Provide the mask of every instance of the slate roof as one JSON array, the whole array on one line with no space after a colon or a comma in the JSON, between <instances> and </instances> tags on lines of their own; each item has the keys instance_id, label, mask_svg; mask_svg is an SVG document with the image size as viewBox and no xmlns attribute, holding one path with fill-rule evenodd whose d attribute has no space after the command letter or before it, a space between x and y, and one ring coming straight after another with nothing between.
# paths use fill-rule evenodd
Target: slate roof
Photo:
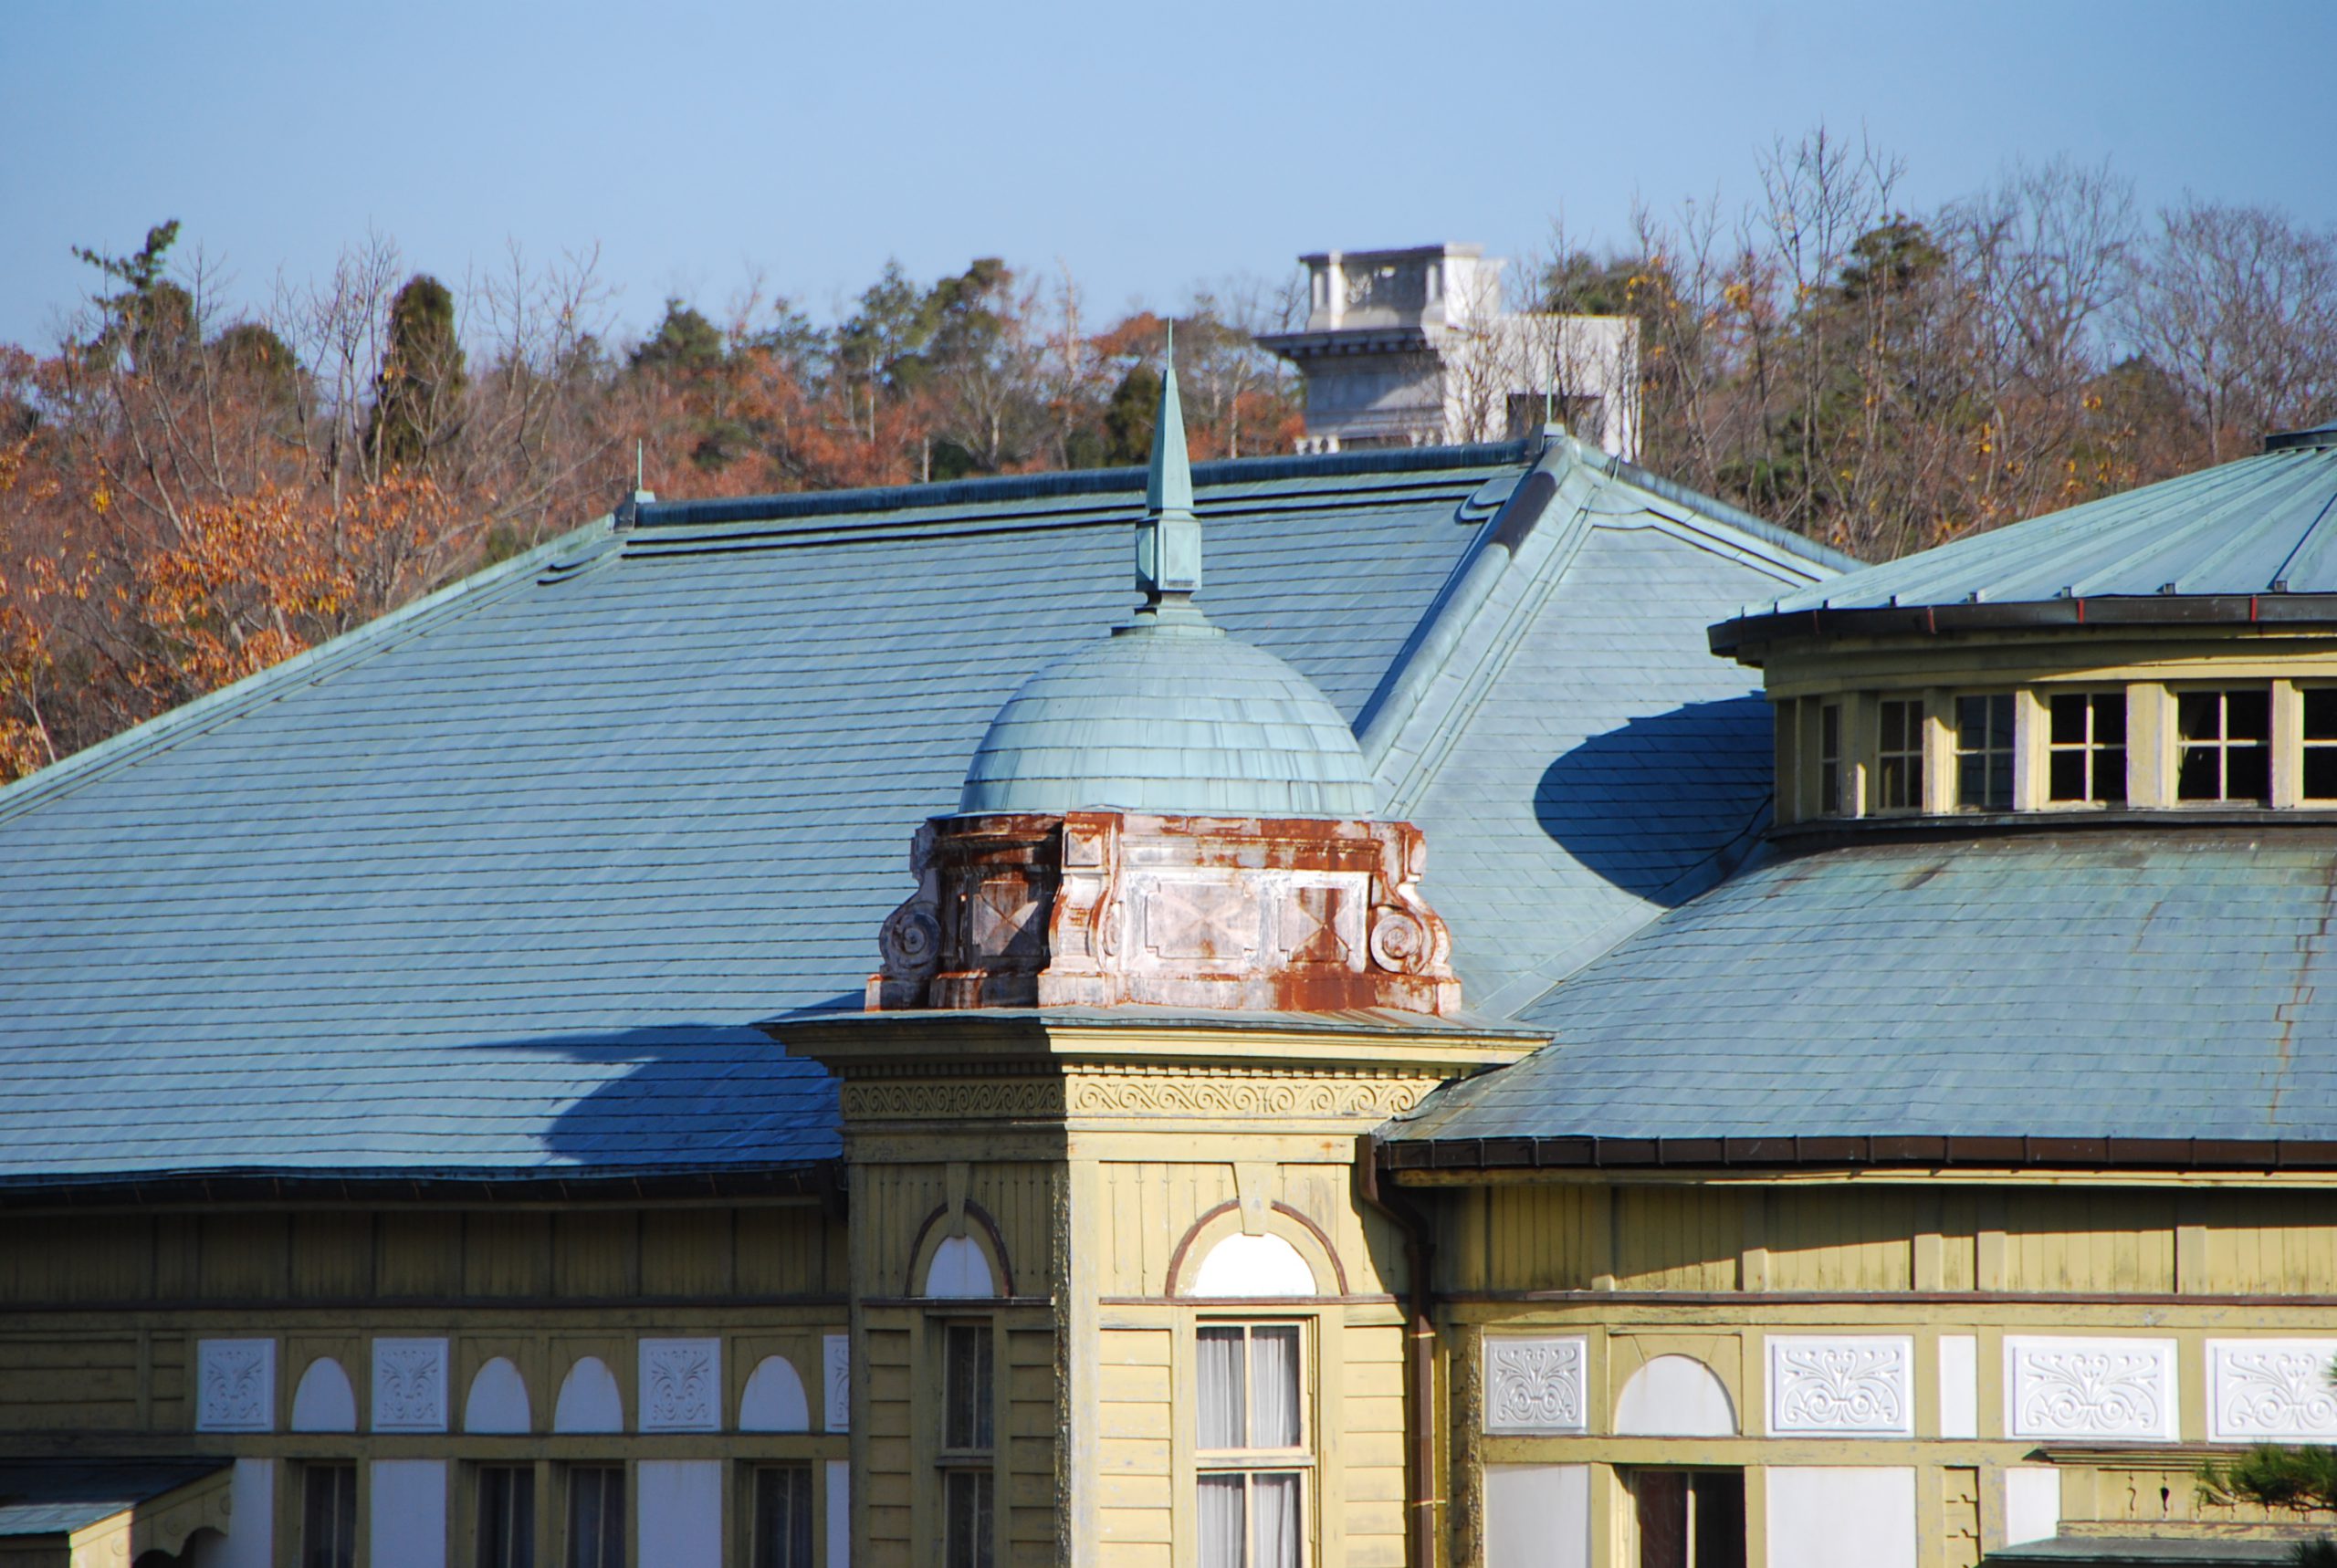
<instances>
[{"instance_id":1,"label":"slate roof","mask_svg":"<svg viewBox=\"0 0 2337 1568\"><path fill-rule=\"evenodd\" d=\"M2172 824L2148 829L2026 829L1999 836L1856 842L1761 864L1668 915L1571 977L1520 1016L1554 1032L1555 1042L1514 1067L1439 1091L1393 1134L1398 1139L1944 1136L2337 1141L2337 829L2298 825L2252 829Z\"/></svg>"},{"instance_id":2,"label":"slate roof","mask_svg":"<svg viewBox=\"0 0 2337 1568\"><path fill-rule=\"evenodd\" d=\"M2028 602L2073 599L2337 593L2337 433L2297 433L2295 444L1957 541L1775 599L1752 613Z\"/></svg>"},{"instance_id":3,"label":"slate roof","mask_svg":"<svg viewBox=\"0 0 2337 1568\"><path fill-rule=\"evenodd\" d=\"M1032 671L1098 639L1130 609L1127 562L1144 476L1134 470L882 491L647 507L632 530L598 524L1 791L0 1182L34 1186L166 1175L424 1176L473 1180L790 1167L839 1152L833 1082L748 1026L794 1009L855 1006L919 820L955 808L967 762L995 710ZM1541 463L1523 445L1204 465L1194 475L1208 536L1210 617L1300 670L1348 720L1370 709L1367 756L1431 843L1428 892L1451 919L1471 1001L1539 994L1552 977L1710 878L1761 810L1767 745L1746 674L1688 649L1720 608L1822 576L1835 558L1747 522L1722 521L1562 441Z\"/></svg>"}]
</instances>

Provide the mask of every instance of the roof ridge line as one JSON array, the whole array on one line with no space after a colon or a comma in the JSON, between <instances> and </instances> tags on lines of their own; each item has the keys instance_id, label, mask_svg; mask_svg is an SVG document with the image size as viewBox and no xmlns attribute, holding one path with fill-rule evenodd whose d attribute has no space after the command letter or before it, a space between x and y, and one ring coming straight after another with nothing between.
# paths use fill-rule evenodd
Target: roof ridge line
<instances>
[{"instance_id":1,"label":"roof ridge line","mask_svg":"<svg viewBox=\"0 0 2337 1568\"><path fill-rule=\"evenodd\" d=\"M1145 490L1147 468L1134 466L979 477L931 483L643 504L637 514L637 529L695 524L765 521L1008 500L1067 497ZM1216 460L1191 465L1195 487L1297 478L1333 478L1378 473L1426 472L1513 464L1532 459L1535 444L1530 439L1438 447L1413 447L1307 455L1287 455Z\"/></svg>"},{"instance_id":2,"label":"roof ridge line","mask_svg":"<svg viewBox=\"0 0 2337 1568\"><path fill-rule=\"evenodd\" d=\"M232 683L180 704L0 788L0 822L88 783L186 732L231 720L274 697L277 688L330 674L376 650L376 645L417 631L480 599L527 583L551 560L580 544L605 544L613 538L612 517L605 514L516 556L463 576L419 598Z\"/></svg>"}]
</instances>

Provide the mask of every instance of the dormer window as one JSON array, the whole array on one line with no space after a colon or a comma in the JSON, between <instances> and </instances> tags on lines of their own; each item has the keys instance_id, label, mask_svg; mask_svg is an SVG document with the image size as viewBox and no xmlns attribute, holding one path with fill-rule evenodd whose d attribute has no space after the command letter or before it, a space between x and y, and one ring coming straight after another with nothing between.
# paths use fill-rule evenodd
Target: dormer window
<instances>
[{"instance_id":1,"label":"dormer window","mask_svg":"<svg viewBox=\"0 0 2337 1568\"><path fill-rule=\"evenodd\" d=\"M2016 726L2014 695L2010 692L1964 695L1956 701L1955 759L1958 805L1965 810L2000 812L2014 809Z\"/></svg>"},{"instance_id":2,"label":"dormer window","mask_svg":"<svg viewBox=\"0 0 2337 1568\"><path fill-rule=\"evenodd\" d=\"M2269 686L2181 691L2176 697L2179 756L2176 795L2179 802L2269 805L2271 788L2271 705Z\"/></svg>"},{"instance_id":3,"label":"dormer window","mask_svg":"<svg viewBox=\"0 0 2337 1568\"><path fill-rule=\"evenodd\" d=\"M2057 804L2122 805L2127 798L2127 711L2125 692L2120 691L2055 693L2049 697L2049 800Z\"/></svg>"}]
</instances>

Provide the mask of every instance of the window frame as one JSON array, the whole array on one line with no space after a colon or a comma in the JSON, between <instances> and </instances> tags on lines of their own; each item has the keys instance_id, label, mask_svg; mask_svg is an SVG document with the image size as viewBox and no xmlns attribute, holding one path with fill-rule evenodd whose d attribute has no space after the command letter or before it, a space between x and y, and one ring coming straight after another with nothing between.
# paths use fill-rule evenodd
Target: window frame
<instances>
[{"instance_id":1,"label":"window frame","mask_svg":"<svg viewBox=\"0 0 2337 1568\"><path fill-rule=\"evenodd\" d=\"M823 1489L827 1462L816 1458L759 1458L739 1463L739 1512L746 1526L747 1542L739 1560L749 1568L818 1568L824 1561L823 1515L825 1507ZM763 1478L785 1474L802 1481L802 1526L800 1533L805 1554L801 1563L780 1561L767 1555L763 1511Z\"/></svg>"},{"instance_id":2,"label":"window frame","mask_svg":"<svg viewBox=\"0 0 2337 1568\"><path fill-rule=\"evenodd\" d=\"M470 1519L468 1551L465 1559L473 1568L542 1568L546 1545L542 1514L544 1501L540 1466L536 1461L482 1460L466 1466ZM488 1557L488 1478L491 1474L525 1478L526 1496L523 1508L506 1511L510 1518L526 1520L528 1550L523 1559L514 1561L508 1552L499 1558Z\"/></svg>"},{"instance_id":3,"label":"window frame","mask_svg":"<svg viewBox=\"0 0 2337 1568\"><path fill-rule=\"evenodd\" d=\"M575 1482L581 1474L613 1475L616 1485L616 1568L628 1568L633 1561L633 1537L635 1530L633 1466L623 1459L582 1459L559 1462L554 1470L559 1496L557 1560L562 1568L609 1568L609 1564L579 1564L577 1559Z\"/></svg>"},{"instance_id":4,"label":"window frame","mask_svg":"<svg viewBox=\"0 0 2337 1568\"><path fill-rule=\"evenodd\" d=\"M1196 1509L1207 1486L1238 1477L1242 1480L1245 1563L1255 1556L1254 1509L1250 1500L1261 1478L1294 1477L1298 1495L1295 1523L1297 1568L1307 1568L1315 1562L1315 1527L1321 1506L1321 1464L1313 1437L1320 1431L1319 1382L1314 1372L1317 1322L1305 1315L1211 1313L1196 1317L1189 1329L1195 1378L1190 1430ZM1255 1386L1250 1346L1259 1331L1290 1331L1293 1334L1292 1365L1296 1385L1292 1396L1299 1429L1296 1446L1210 1448L1203 1446L1205 1384L1200 1375L1200 1345L1205 1333L1240 1330L1243 1347L1241 1377L1243 1434L1248 1437L1255 1428Z\"/></svg>"},{"instance_id":5,"label":"window frame","mask_svg":"<svg viewBox=\"0 0 2337 1568\"><path fill-rule=\"evenodd\" d=\"M2314 695L2323 695L2337 703L2337 680L2302 680L2293 683L2296 720L2296 798L2298 804L2322 809L2337 808L2337 792L2316 795L2308 788L2311 759L2316 753L2337 757L2337 732L2318 740L2311 734L2311 711Z\"/></svg>"},{"instance_id":6,"label":"window frame","mask_svg":"<svg viewBox=\"0 0 2337 1568\"><path fill-rule=\"evenodd\" d=\"M2276 685L2270 678L2245 681L2194 681L2170 684L2169 737L2174 755L2167 803L2175 810L2260 810L2271 807L2280 766ZM2261 794L2235 798L2230 792L2230 753L2234 750L2229 716L2231 695L2261 695L2266 702L2264 733L2260 741L2247 737L2241 744L2249 748L2260 748L2264 756L2265 781ZM2214 797L2186 797L2184 792L2185 755L2195 747L2210 747L2216 752L2219 793ZM2185 698L2210 695L2218 697L2218 735L2207 741L2195 741L2185 736L2183 715Z\"/></svg>"},{"instance_id":7,"label":"window frame","mask_svg":"<svg viewBox=\"0 0 2337 1568\"><path fill-rule=\"evenodd\" d=\"M2129 685L2122 684L2107 687L2087 684L2037 688L2038 707L2044 731L2040 747L2045 760L2044 786L2039 797L2041 809L2056 810L2122 810L2131 805L2132 756L2134 729ZM2057 704L2065 699L2082 699L2083 734L2077 741L2063 741L2056 738ZM2056 791L2055 766L2059 758L2077 757L2082 772L2081 794L2064 798ZM2103 798L2099 786L2101 758L2111 751L2117 755L2116 797ZM2112 705L2119 716L2119 739L2113 744L2099 739L2098 716L2104 704Z\"/></svg>"},{"instance_id":8,"label":"window frame","mask_svg":"<svg viewBox=\"0 0 2337 1568\"><path fill-rule=\"evenodd\" d=\"M365 1466L353 1458L317 1458L302 1459L296 1463L298 1485L294 1492L294 1506L298 1511L292 1533L295 1543L295 1563L301 1568L311 1568L311 1517L309 1488L312 1478L329 1473L347 1479L346 1521L349 1528L345 1557L336 1557L325 1565L331 1568L343 1560L353 1568L364 1556L362 1547L364 1523L363 1502L361 1493Z\"/></svg>"},{"instance_id":9,"label":"window frame","mask_svg":"<svg viewBox=\"0 0 2337 1568\"><path fill-rule=\"evenodd\" d=\"M999 1505L1005 1490L1000 1466L1005 1448L999 1439L1000 1417L1005 1404L999 1383L1002 1360L1001 1322L992 1313L929 1315L927 1321L938 1392L933 1460L937 1556L941 1568L993 1568L1001 1560L1006 1511ZM953 1347L961 1343L959 1335L979 1335L983 1348L983 1374L969 1385L978 1391L976 1406L966 1413L974 1436L986 1437L987 1442L957 1443ZM963 1554L952 1532L956 1500L961 1480L972 1486L979 1511L986 1490L988 1529L967 1541ZM980 1432L981 1415L988 1416L988 1433Z\"/></svg>"},{"instance_id":10,"label":"window frame","mask_svg":"<svg viewBox=\"0 0 2337 1568\"><path fill-rule=\"evenodd\" d=\"M1815 778L1816 816L1836 819L1850 815L1849 805L1852 797L1848 772L1846 697L1818 698L1812 741L1816 761Z\"/></svg>"},{"instance_id":11,"label":"window frame","mask_svg":"<svg viewBox=\"0 0 2337 1568\"><path fill-rule=\"evenodd\" d=\"M2021 708L2017 690L1957 691L1953 697L1953 721L1949 726L1949 762L1954 800L1953 809L1956 813L1994 815L2009 813L2019 810L2019 773ZM1982 716L1982 745L1975 748L1965 745L1965 705L1975 702L1993 706ZM1967 800L1965 785L1966 759L1978 758L1985 796L1977 804ZM1987 800L1986 784L1995 777L1998 758L2002 758L2004 797L2000 803ZM1996 733L1993 704L2003 702L2007 721L2002 747L1993 745Z\"/></svg>"},{"instance_id":12,"label":"window frame","mask_svg":"<svg viewBox=\"0 0 2337 1568\"><path fill-rule=\"evenodd\" d=\"M1643 1568L1647 1548L1641 1506L1647 1500L1641 1487L1649 1477L1679 1478L1683 1506L1682 1559L1693 1568L1697 1561L1698 1517L1696 1481L1702 1477L1729 1477L1736 1481L1735 1511L1738 1528L1734 1565L1738 1568L1751 1561L1751 1508L1745 1468L1722 1465L1652 1465L1620 1467L1622 1489L1630 1504L1625 1515L1629 1521L1628 1561L1632 1568Z\"/></svg>"},{"instance_id":13,"label":"window frame","mask_svg":"<svg viewBox=\"0 0 2337 1568\"><path fill-rule=\"evenodd\" d=\"M1929 716L1923 694L1877 696L1875 710L1875 765L1871 810L1878 815L1908 815L1923 813L1926 805L1926 740ZM1900 710L1898 745L1892 746L1891 720L1893 708ZM1900 800L1892 800L1894 771Z\"/></svg>"}]
</instances>

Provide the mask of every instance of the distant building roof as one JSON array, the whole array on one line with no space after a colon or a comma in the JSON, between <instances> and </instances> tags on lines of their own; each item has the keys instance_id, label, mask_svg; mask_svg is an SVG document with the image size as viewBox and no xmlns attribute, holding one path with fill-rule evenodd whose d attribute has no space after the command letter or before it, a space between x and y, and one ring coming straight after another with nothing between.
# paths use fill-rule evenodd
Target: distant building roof
<instances>
[{"instance_id":1,"label":"distant building roof","mask_svg":"<svg viewBox=\"0 0 2337 1568\"><path fill-rule=\"evenodd\" d=\"M2337 956L2328 935L2337 891L2337 827L2029 830L1998 836L1869 841L1770 861L1665 916L1567 979L1519 1016L1554 1032L1554 1044L1515 1066L1439 1091L1395 1136L1445 1143L1554 1138L1706 1143L1711 1164L1724 1157L1717 1140L1942 1139L2211 1141L2319 1143L2321 1164L2337 1164Z\"/></svg>"},{"instance_id":2,"label":"distant building roof","mask_svg":"<svg viewBox=\"0 0 2337 1568\"><path fill-rule=\"evenodd\" d=\"M2337 622L2337 428L2273 438L2265 453L1962 539L1754 606L1714 632L1714 644L1724 649L1797 632L1945 630L1952 624L2091 624L2219 619Z\"/></svg>"},{"instance_id":3,"label":"distant building roof","mask_svg":"<svg viewBox=\"0 0 2337 1568\"><path fill-rule=\"evenodd\" d=\"M1128 548L1144 476L1128 470L829 495L645 506L633 529L588 528L1 790L0 1183L233 1176L507 1180L786 1167L840 1151L833 1082L749 1026L793 1009L858 1007L921 820L951 810L987 721L1032 672L1095 643L1128 612ZM1215 622L1290 664L1358 727L1376 789L1428 832L1430 896L1450 921L1471 1006L1520 1001L1724 869L1762 819L1768 740L1745 673L1701 652L1702 626L1731 605L1823 575L1824 552L1718 523L1561 443L1207 464L1195 471Z\"/></svg>"}]
</instances>

